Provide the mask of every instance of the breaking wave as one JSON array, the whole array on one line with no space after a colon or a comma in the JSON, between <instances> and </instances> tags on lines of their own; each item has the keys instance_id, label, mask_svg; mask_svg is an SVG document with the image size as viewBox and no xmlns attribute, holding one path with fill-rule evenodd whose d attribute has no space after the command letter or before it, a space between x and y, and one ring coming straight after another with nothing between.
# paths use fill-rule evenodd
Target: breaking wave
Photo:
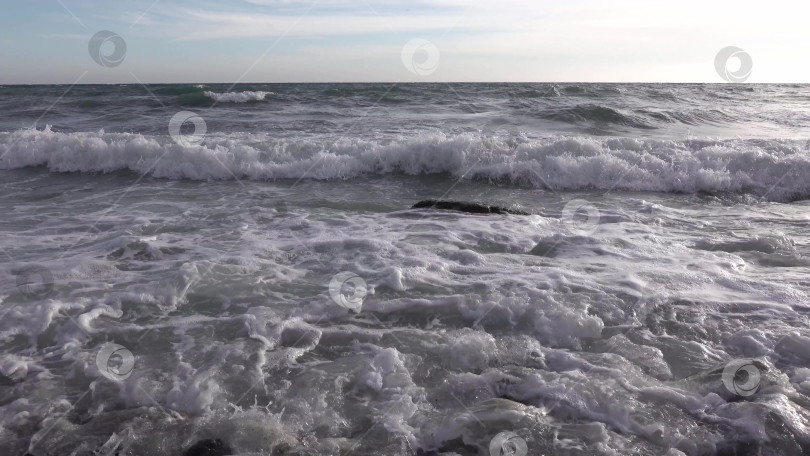
<instances>
[{"instance_id":1,"label":"breaking wave","mask_svg":"<svg viewBox=\"0 0 810 456\"><path fill-rule=\"evenodd\" d=\"M284 140L261 134L236 133L208 136L202 144L193 146L176 145L169 137L122 133L62 133L46 128L42 130L23 130L0 134L0 170L40 166L55 172L109 172L126 169L160 178L203 180L240 178L260 180L287 179L348 179L368 175L402 174L415 175L438 174L557 190L585 189L690 193L744 193L775 201L790 201L810 196L810 156L805 140L665 140L630 138L597 138L558 136L533 140L471 134L449 135L434 132L383 142L360 139L346 139L335 142L323 140Z\"/></svg>"},{"instance_id":2,"label":"breaking wave","mask_svg":"<svg viewBox=\"0 0 810 456\"><path fill-rule=\"evenodd\" d=\"M222 93L218 93L210 91L205 91L203 95L217 102L228 103L244 103L256 101L263 101L268 96L273 94L273 92L259 91L228 92Z\"/></svg>"}]
</instances>

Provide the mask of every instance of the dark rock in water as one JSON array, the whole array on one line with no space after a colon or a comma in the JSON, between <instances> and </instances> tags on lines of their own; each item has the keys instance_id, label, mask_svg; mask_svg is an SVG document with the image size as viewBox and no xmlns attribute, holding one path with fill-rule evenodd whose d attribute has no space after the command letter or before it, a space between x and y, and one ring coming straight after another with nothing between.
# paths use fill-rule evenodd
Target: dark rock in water
<instances>
[{"instance_id":1,"label":"dark rock in water","mask_svg":"<svg viewBox=\"0 0 810 456\"><path fill-rule=\"evenodd\" d=\"M219 439L205 439L207 440L202 440L196 443L185 452L183 456L224 456L233 454L231 449L227 446Z\"/></svg>"},{"instance_id":2,"label":"dark rock in water","mask_svg":"<svg viewBox=\"0 0 810 456\"><path fill-rule=\"evenodd\" d=\"M472 203L453 201L431 200L422 200L412 206L412 209L418 209L423 208L432 209L451 210L475 214L502 214L525 215L531 215L526 212L505 208L498 206L492 206L476 203Z\"/></svg>"},{"instance_id":3,"label":"dark rock in water","mask_svg":"<svg viewBox=\"0 0 810 456\"><path fill-rule=\"evenodd\" d=\"M20 382L19 380L15 380L0 373L0 385L5 386L12 386Z\"/></svg>"},{"instance_id":4,"label":"dark rock in water","mask_svg":"<svg viewBox=\"0 0 810 456\"><path fill-rule=\"evenodd\" d=\"M755 442L722 442L715 451L715 456L757 456L761 454L762 449L762 445Z\"/></svg>"},{"instance_id":5,"label":"dark rock in water","mask_svg":"<svg viewBox=\"0 0 810 456\"><path fill-rule=\"evenodd\" d=\"M443 446L436 450L424 450L420 449L416 451L416 456L440 456L446 454L455 454L468 455L479 454L477 447L465 444L462 438L459 438L452 441L445 442Z\"/></svg>"}]
</instances>

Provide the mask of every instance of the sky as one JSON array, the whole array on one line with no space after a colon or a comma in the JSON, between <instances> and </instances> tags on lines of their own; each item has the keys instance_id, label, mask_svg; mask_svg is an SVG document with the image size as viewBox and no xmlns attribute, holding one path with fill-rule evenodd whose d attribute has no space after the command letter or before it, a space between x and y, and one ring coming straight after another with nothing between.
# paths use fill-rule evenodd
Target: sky
<instances>
[{"instance_id":1,"label":"sky","mask_svg":"<svg viewBox=\"0 0 810 456\"><path fill-rule=\"evenodd\" d=\"M231 0L218 2L205 0L4 0L0 17L0 84L287 82L422 82L479 81L599 82L726 82L714 63L720 51L732 45L747 56L752 67L747 72L745 56L732 52L721 67L742 75L746 82L810 82L808 3L796 0L747 1L705 0L615 0Z\"/></svg>"}]
</instances>

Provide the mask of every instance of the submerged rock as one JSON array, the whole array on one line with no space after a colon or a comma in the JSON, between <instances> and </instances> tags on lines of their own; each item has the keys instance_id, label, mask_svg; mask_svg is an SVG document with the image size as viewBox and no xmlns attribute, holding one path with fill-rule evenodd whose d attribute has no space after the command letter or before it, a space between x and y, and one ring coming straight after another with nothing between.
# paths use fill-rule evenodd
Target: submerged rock
<instances>
[{"instance_id":1,"label":"submerged rock","mask_svg":"<svg viewBox=\"0 0 810 456\"><path fill-rule=\"evenodd\" d=\"M473 203L454 201L430 200L422 200L413 205L411 209L422 209L420 208L432 209L451 210L468 213L479 214L502 214L525 215L530 215L529 213L517 210L509 209L498 206L491 206L477 203Z\"/></svg>"},{"instance_id":2,"label":"submerged rock","mask_svg":"<svg viewBox=\"0 0 810 456\"><path fill-rule=\"evenodd\" d=\"M206 439L198 442L193 445L185 452L183 456L220 456L233 455L232 450L219 439Z\"/></svg>"}]
</instances>

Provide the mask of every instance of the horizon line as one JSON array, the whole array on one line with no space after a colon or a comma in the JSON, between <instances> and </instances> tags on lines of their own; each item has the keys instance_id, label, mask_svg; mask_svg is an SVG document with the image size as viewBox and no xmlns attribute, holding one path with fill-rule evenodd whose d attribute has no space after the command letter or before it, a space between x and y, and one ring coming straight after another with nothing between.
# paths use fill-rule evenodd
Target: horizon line
<instances>
[{"instance_id":1,"label":"horizon line","mask_svg":"<svg viewBox=\"0 0 810 456\"><path fill-rule=\"evenodd\" d=\"M235 86L253 84L285 84L289 85L320 84L385 84L402 85L425 84L648 84L707 85L741 85L770 85L791 84L808 85L810 82L730 82L726 81L708 82L673 82L651 81L522 81L338 81L323 81L291 82L287 81L279 82L204 82L195 81L191 82L147 82L143 83L135 82L85 83L0 83L1 87L18 86L87 86L109 85L111 86L146 85L231 85Z\"/></svg>"}]
</instances>

